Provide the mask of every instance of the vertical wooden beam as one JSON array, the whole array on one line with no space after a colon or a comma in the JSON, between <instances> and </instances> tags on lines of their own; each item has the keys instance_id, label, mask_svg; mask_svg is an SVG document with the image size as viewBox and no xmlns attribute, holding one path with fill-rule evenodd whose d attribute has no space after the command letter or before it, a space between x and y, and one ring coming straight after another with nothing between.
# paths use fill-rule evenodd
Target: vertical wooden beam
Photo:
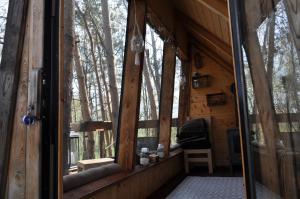
<instances>
[{"instance_id":1,"label":"vertical wooden beam","mask_svg":"<svg viewBox=\"0 0 300 199\"><path fill-rule=\"evenodd\" d=\"M123 84L120 110L119 121L118 134L119 132L118 140L119 144L118 153L118 162L122 167L123 169L130 170L134 168L135 162L135 154L137 131L138 117L139 113L140 95L141 83L143 67L142 63L144 58L142 53L140 54L141 58L139 66L135 65L135 53L131 50L130 43L132 37L134 33L135 17L135 10L134 3L132 0L129 6L129 10L127 32L125 54L125 64L123 74ZM144 0L135 0L136 6L136 15L137 23L145 39L145 28L146 4Z\"/></svg>"},{"instance_id":2,"label":"vertical wooden beam","mask_svg":"<svg viewBox=\"0 0 300 199\"><path fill-rule=\"evenodd\" d=\"M172 119L173 95L174 91L174 85L176 57L176 50L174 44L168 42L164 44L163 68L162 77L161 99L160 100L160 110L159 125L160 123L159 130L159 143L163 144L164 146L164 153L167 158L169 154L170 142L171 131Z\"/></svg>"},{"instance_id":3,"label":"vertical wooden beam","mask_svg":"<svg viewBox=\"0 0 300 199\"><path fill-rule=\"evenodd\" d=\"M185 83L184 85L180 87L179 106L179 107L178 126L181 127L184 123L188 114L189 104L190 86L191 69L191 65L190 62L185 61L183 62L182 63L182 67L183 73L185 77Z\"/></svg>"},{"instance_id":4,"label":"vertical wooden beam","mask_svg":"<svg viewBox=\"0 0 300 199\"><path fill-rule=\"evenodd\" d=\"M0 198L4 198L6 184L11 142L12 135L14 123L14 114L16 106L18 85L19 83L19 76L22 54L23 45L26 22L27 12L27 0L11 0L9 3L9 7L7 16L6 31L4 39L4 44L2 54L2 58L0 68L0 139Z\"/></svg>"},{"instance_id":5,"label":"vertical wooden beam","mask_svg":"<svg viewBox=\"0 0 300 199\"><path fill-rule=\"evenodd\" d=\"M37 78L38 70L41 70L43 66L43 58L44 30L44 2L37 0L31 0L29 6L29 48L29 71L28 94L28 103L27 107L34 105L34 110L37 110L40 105L38 102L38 90L41 82L34 81L35 78ZM40 198L41 176L41 122L39 121L27 127L26 152L26 198L36 199Z\"/></svg>"},{"instance_id":6,"label":"vertical wooden beam","mask_svg":"<svg viewBox=\"0 0 300 199\"><path fill-rule=\"evenodd\" d=\"M58 27L59 25L58 34L58 55L59 53L58 62L59 67L58 72L58 77L59 81L58 88L59 88L58 95L58 139L57 153L58 151L57 158L58 156L57 165L58 170L57 173L57 197L58 199L62 199L63 197L63 183L64 167L63 154L64 146L63 148L64 140L63 142L64 136L63 138L64 132L64 108L65 96L64 91L65 93L64 87L65 83L64 58L65 57L64 50L64 39L65 41L64 34L64 1L59 1L59 10Z\"/></svg>"}]
</instances>

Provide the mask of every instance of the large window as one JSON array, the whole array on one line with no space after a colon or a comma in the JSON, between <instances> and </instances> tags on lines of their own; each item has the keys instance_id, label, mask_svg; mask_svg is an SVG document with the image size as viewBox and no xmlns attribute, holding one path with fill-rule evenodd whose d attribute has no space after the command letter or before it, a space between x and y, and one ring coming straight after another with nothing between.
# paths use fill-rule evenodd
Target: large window
<instances>
[{"instance_id":1,"label":"large window","mask_svg":"<svg viewBox=\"0 0 300 199\"><path fill-rule=\"evenodd\" d=\"M145 52L145 56L143 69L141 91L140 104L139 125L137 143L137 152L139 152L141 147L146 147L154 151L157 147L158 142L159 114L160 97L161 87L162 62L163 58L163 41L155 31L148 25L146 27Z\"/></svg>"},{"instance_id":2,"label":"large window","mask_svg":"<svg viewBox=\"0 0 300 199\"><path fill-rule=\"evenodd\" d=\"M119 106L122 78L123 62L127 21L127 1L119 0L78 0L74 1L66 1L67 9L74 9L75 15L72 15L72 10L65 10L65 74L66 83L70 80L70 86L66 85L66 100L65 115L71 115L65 120L64 151L64 162L65 174L75 173L82 170L95 167L105 161L107 161L103 164L113 162L115 155ZM71 42L75 43L72 49ZM67 128L71 125L71 129Z\"/></svg>"},{"instance_id":3,"label":"large window","mask_svg":"<svg viewBox=\"0 0 300 199\"><path fill-rule=\"evenodd\" d=\"M258 4L251 0L246 0L244 3L245 16L243 24L247 24L247 28L243 30L244 36L243 47L242 51L243 55L244 74L246 79L246 87L250 133L249 135L251 142L254 171L256 194L256 198L299 198L300 184L300 144L300 77L299 24L299 10L296 1L290 1L282 0L275 4L274 9L266 4Z\"/></svg>"}]
</instances>

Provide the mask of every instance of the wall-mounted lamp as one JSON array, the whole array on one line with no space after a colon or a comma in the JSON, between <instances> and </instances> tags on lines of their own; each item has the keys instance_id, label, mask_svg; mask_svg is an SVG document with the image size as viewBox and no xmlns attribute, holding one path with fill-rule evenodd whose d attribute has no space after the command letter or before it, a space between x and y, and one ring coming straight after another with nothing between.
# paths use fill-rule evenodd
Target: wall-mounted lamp
<instances>
[{"instance_id":1,"label":"wall-mounted lamp","mask_svg":"<svg viewBox=\"0 0 300 199\"><path fill-rule=\"evenodd\" d=\"M195 53L194 56L194 62L195 68L199 69L200 68L203 66L202 57L200 54L201 53Z\"/></svg>"}]
</instances>

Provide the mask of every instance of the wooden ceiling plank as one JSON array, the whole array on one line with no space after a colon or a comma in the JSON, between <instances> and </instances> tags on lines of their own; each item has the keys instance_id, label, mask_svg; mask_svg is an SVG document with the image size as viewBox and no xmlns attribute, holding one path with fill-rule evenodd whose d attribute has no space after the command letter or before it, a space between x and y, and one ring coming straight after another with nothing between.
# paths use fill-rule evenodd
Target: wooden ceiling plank
<instances>
[{"instance_id":1,"label":"wooden ceiling plank","mask_svg":"<svg viewBox=\"0 0 300 199\"><path fill-rule=\"evenodd\" d=\"M212 33L206 29L202 26L198 24L191 19L185 15L179 12L178 13L178 19L182 20L183 23L189 31L200 37L208 42L212 45L224 52L226 55L231 56L232 56L232 53L231 46L226 43L217 37Z\"/></svg>"},{"instance_id":2,"label":"wooden ceiling plank","mask_svg":"<svg viewBox=\"0 0 300 199\"><path fill-rule=\"evenodd\" d=\"M208 27L208 22L207 18L204 13L203 9L203 5L197 4L194 6L192 6L193 13L194 13L192 18L196 20L200 25L201 23L204 27Z\"/></svg>"},{"instance_id":3,"label":"wooden ceiling plank","mask_svg":"<svg viewBox=\"0 0 300 199\"><path fill-rule=\"evenodd\" d=\"M202 26L210 32L213 33L215 33L214 31L214 27L215 25L210 11L208 10L210 9L205 9L207 8L203 6L202 8L202 12L201 13L204 17L205 20L203 21L206 21L206 25L204 26ZM195 22L197 22L196 19ZM203 24L198 24L201 25Z\"/></svg>"},{"instance_id":4,"label":"wooden ceiling plank","mask_svg":"<svg viewBox=\"0 0 300 199\"><path fill-rule=\"evenodd\" d=\"M223 18L227 20L228 20L228 12L227 3L223 1L217 0L198 0L196 1L202 4L208 8L213 12L217 14Z\"/></svg>"},{"instance_id":5,"label":"wooden ceiling plank","mask_svg":"<svg viewBox=\"0 0 300 199\"><path fill-rule=\"evenodd\" d=\"M204 43L198 41L197 39L193 38L192 41L195 47L199 50L206 55L211 58L228 72L231 74L233 74L234 73L233 68L233 62L229 63L213 49L211 47Z\"/></svg>"},{"instance_id":6,"label":"wooden ceiling plank","mask_svg":"<svg viewBox=\"0 0 300 199\"><path fill-rule=\"evenodd\" d=\"M219 22L222 32L222 38L224 38L224 41L228 44L230 45L231 43L229 28L229 26L228 22L224 21L223 18L219 17L218 18Z\"/></svg>"},{"instance_id":7,"label":"wooden ceiling plank","mask_svg":"<svg viewBox=\"0 0 300 199\"><path fill-rule=\"evenodd\" d=\"M226 54L226 56L232 56L232 54L230 50L232 48L225 43L217 38L213 35L207 31L207 32L201 30L201 32L197 29L193 28L189 28L190 31L198 38L204 40L208 43ZM209 35L210 34L212 35Z\"/></svg>"},{"instance_id":8,"label":"wooden ceiling plank","mask_svg":"<svg viewBox=\"0 0 300 199\"><path fill-rule=\"evenodd\" d=\"M223 34L221 25L219 20L219 16L214 14L214 13L208 10L209 14L210 12L211 19L213 22L213 29L212 29L213 31L211 32L215 33L218 38L222 38L224 42L225 40L226 42L226 38L223 37Z\"/></svg>"}]
</instances>

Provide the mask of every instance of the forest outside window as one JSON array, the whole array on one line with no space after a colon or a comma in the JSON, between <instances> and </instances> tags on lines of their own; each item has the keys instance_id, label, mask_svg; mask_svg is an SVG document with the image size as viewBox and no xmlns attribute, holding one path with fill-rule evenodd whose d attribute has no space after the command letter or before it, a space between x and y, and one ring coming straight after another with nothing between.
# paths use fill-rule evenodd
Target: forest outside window
<instances>
[{"instance_id":1,"label":"forest outside window","mask_svg":"<svg viewBox=\"0 0 300 199\"><path fill-rule=\"evenodd\" d=\"M64 49L65 63L65 99L64 150L64 175L72 174L96 167L114 162L116 148L117 126L122 81L123 63L127 22L128 2L121 0L77 0L73 2L71 1L65 1L65 45Z\"/></svg>"},{"instance_id":2,"label":"forest outside window","mask_svg":"<svg viewBox=\"0 0 300 199\"><path fill-rule=\"evenodd\" d=\"M163 41L155 31L148 25L146 25L145 55L143 70L142 79L141 92L140 97L139 126L137 140L137 153L138 155L142 147L146 147L150 150L156 150L158 145L159 111L161 88L161 83L163 52Z\"/></svg>"}]
</instances>

